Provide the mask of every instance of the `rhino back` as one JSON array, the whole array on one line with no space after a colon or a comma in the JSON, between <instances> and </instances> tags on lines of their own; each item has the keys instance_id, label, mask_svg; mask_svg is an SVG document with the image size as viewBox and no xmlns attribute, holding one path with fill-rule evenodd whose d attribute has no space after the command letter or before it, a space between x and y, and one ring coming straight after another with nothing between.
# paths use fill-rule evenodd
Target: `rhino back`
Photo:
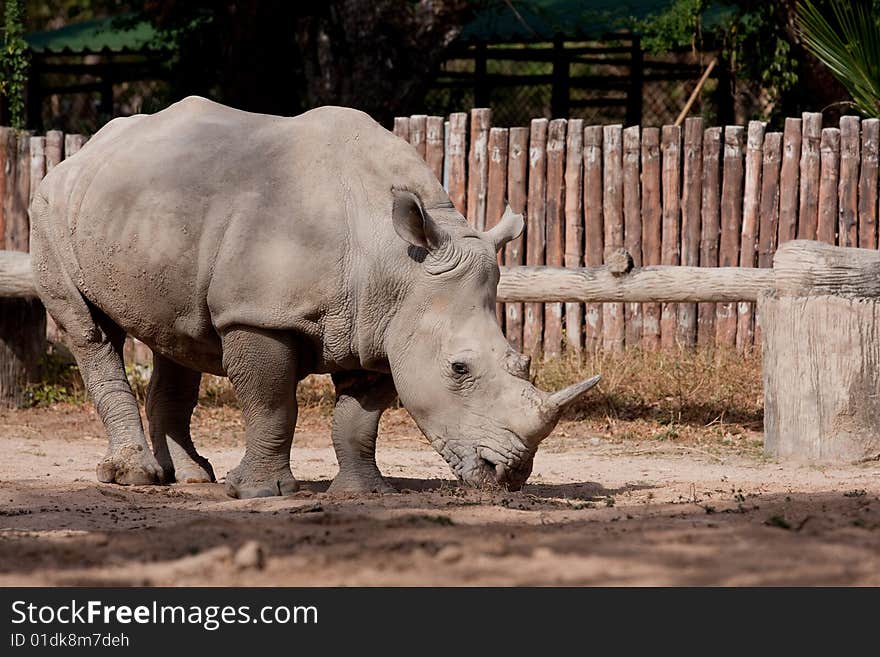
<instances>
[{"instance_id":1,"label":"rhino back","mask_svg":"<svg viewBox=\"0 0 880 657\"><path fill-rule=\"evenodd\" d=\"M320 348L321 361L346 363L354 357L368 327L355 326L359 282L370 278L375 262L406 255L391 226L391 185L407 185L420 193L428 206L448 204L448 198L414 150L359 112L342 108L320 108L292 119L247 113L192 97L154 115L112 121L74 157L54 169L40 190L48 202L47 233L65 242L64 263L83 294L129 332L178 361L212 371L204 361L220 358L218 332L233 325L298 331ZM193 353L199 362L186 363Z\"/></svg>"}]
</instances>

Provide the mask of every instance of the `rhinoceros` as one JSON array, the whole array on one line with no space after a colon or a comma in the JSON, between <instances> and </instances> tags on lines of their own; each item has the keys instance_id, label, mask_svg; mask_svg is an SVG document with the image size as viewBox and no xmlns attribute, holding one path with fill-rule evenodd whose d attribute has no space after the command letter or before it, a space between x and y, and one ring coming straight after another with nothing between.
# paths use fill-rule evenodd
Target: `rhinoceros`
<instances>
[{"instance_id":1,"label":"rhinoceros","mask_svg":"<svg viewBox=\"0 0 880 657\"><path fill-rule=\"evenodd\" d=\"M289 463L297 412L296 383L311 373L330 373L337 392L331 435L340 468L330 491L389 491L374 459L379 417L398 398L462 483L520 488L529 476L538 444L551 432L564 408L596 383L597 376L550 395L529 383L529 359L510 348L496 321L497 251L523 231L523 218L508 211L496 226L485 232L470 227L416 150L358 110L325 106L291 118L244 112L193 96L155 114L114 119L98 132L79 153L54 168L41 183L32 202L32 267L39 296L65 336L107 431L110 449L96 468L99 481L133 485L214 481L212 466L194 449L189 427L202 371L230 378L245 422L246 446L241 463L226 475L226 493L241 498L290 494L298 487ZM151 347L155 363L145 403L152 449L147 446L136 399L126 378L121 348L127 334Z\"/></svg>"}]
</instances>

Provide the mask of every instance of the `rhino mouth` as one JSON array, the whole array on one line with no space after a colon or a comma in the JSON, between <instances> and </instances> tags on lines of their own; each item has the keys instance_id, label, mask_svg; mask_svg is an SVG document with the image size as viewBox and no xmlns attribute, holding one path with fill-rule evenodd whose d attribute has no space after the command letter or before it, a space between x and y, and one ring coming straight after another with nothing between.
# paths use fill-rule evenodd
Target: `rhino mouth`
<instances>
[{"instance_id":1,"label":"rhino mouth","mask_svg":"<svg viewBox=\"0 0 880 657\"><path fill-rule=\"evenodd\" d=\"M531 474L534 452L520 445L518 450L511 445L502 448L496 443L486 443L446 442L438 450L450 466L457 479L464 485L480 488L499 488L515 491L520 489Z\"/></svg>"}]
</instances>

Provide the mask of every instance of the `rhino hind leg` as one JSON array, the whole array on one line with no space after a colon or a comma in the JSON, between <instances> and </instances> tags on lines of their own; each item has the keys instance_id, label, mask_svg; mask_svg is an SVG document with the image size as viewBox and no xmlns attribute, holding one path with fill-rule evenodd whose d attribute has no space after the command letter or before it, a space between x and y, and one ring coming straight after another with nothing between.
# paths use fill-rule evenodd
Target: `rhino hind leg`
<instances>
[{"instance_id":1,"label":"rhino hind leg","mask_svg":"<svg viewBox=\"0 0 880 657\"><path fill-rule=\"evenodd\" d=\"M333 416L332 439L339 466L339 472L332 482L328 492L335 493L345 493L394 492L394 488L385 481L376 465L375 452L379 421L382 412L396 400L396 392L391 375L363 372L344 372L333 375L337 398Z\"/></svg>"},{"instance_id":2,"label":"rhino hind leg","mask_svg":"<svg viewBox=\"0 0 880 657\"><path fill-rule=\"evenodd\" d=\"M153 452L163 470L165 482L190 483L203 483L215 481L213 470L208 460L198 454L192 441L190 431L190 419L197 402L201 373L182 366L154 352L153 371L147 392L146 409Z\"/></svg>"},{"instance_id":3,"label":"rhino hind leg","mask_svg":"<svg viewBox=\"0 0 880 657\"><path fill-rule=\"evenodd\" d=\"M164 474L146 443L136 398L127 379L122 355L125 333L99 310L92 308L77 294L68 294L64 301L54 297L49 303L49 308L78 364L81 375L102 420L109 438L108 453L97 465L97 477L100 482L127 485L143 485L164 483Z\"/></svg>"},{"instance_id":4,"label":"rhino hind leg","mask_svg":"<svg viewBox=\"0 0 880 657\"><path fill-rule=\"evenodd\" d=\"M297 356L295 342L290 334L279 331L270 331L246 327L235 327L222 334L223 365L234 388L241 408L245 425L246 448L241 463L226 475L226 493L232 497L239 498L265 497L291 494L297 490L298 485L290 469L290 453L297 416L296 388L297 384Z\"/></svg>"}]
</instances>

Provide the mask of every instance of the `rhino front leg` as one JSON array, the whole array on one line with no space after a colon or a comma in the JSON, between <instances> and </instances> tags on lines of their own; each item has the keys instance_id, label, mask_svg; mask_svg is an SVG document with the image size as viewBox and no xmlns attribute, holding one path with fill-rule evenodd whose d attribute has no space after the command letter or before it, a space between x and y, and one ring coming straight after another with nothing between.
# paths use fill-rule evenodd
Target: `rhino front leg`
<instances>
[{"instance_id":1,"label":"rhino front leg","mask_svg":"<svg viewBox=\"0 0 880 657\"><path fill-rule=\"evenodd\" d=\"M374 492L394 492L393 488L383 478L376 464L375 453L379 421L382 412L394 402L397 393L390 375L364 372L344 372L333 375L337 398L333 416L332 438L339 465L339 472L329 488L329 492L351 492L355 493Z\"/></svg>"},{"instance_id":2,"label":"rhino front leg","mask_svg":"<svg viewBox=\"0 0 880 657\"><path fill-rule=\"evenodd\" d=\"M225 332L222 337L224 367L234 388L241 407L246 429L246 450L241 463L226 475L226 493L232 497L239 498L264 497L291 494L297 490L297 483L290 469L290 453L297 416L296 388L297 384L297 355L294 341L291 335L284 332L238 327Z\"/></svg>"},{"instance_id":3,"label":"rhino front leg","mask_svg":"<svg viewBox=\"0 0 880 657\"><path fill-rule=\"evenodd\" d=\"M216 479L209 461L197 453L190 434L190 419L197 403L201 373L182 366L154 352L154 365L147 393L146 408L149 425L149 432L154 454L163 470L165 482L192 483L212 482Z\"/></svg>"}]
</instances>

